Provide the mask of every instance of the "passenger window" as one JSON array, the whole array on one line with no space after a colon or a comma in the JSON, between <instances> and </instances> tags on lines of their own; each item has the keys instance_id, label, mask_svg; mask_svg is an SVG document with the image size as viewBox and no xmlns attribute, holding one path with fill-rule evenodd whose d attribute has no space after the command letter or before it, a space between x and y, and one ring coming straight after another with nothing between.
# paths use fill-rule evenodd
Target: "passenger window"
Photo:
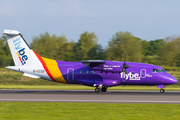
<instances>
[{"instance_id":1,"label":"passenger window","mask_svg":"<svg viewBox=\"0 0 180 120\"><path fill-rule=\"evenodd\" d=\"M158 73L159 72L158 69L153 69L152 73L153 72L154 73Z\"/></svg>"},{"instance_id":2,"label":"passenger window","mask_svg":"<svg viewBox=\"0 0 180 120\"><path fill-rule=\"evenodd\" d=\"M95 70L94 69L93 74L95 74Z\"/></svg>"},{"instance_id":3,"label":"passenger window","mask_svg":"<svg viewBox=\"0 0 180 120\"><path fill-rule=\"evenodd\" d=\"M82 70L80 70L80 74L82 74Z\"/></svg>"},{"instance_id":4,"label":"passenger window","mask_svg":"<svg viewBox=\"0 0 180 120\"><path fill-rule=\"evenodd\" d=\"M87 69L86 73L89 74L89 71Z\"/></svg>"},{"instance_id":5,"label":"passenger window","mask_svg":"<svg viewBox=\"0 0 180 120\"><path fill-rule=\"evenodd\" d=\"M167 72L163 69L159 69L160 72L166 73Z\"/></svg>"}]
</instances>

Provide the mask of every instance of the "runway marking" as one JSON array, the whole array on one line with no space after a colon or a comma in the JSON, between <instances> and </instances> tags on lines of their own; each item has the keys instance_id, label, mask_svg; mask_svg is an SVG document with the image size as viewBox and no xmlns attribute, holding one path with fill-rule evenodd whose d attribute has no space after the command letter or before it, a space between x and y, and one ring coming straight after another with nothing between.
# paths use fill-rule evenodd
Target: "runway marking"
<instances>
[{"instance_id":1,"label":"runway marking","mask_svg":"<svg viewBox=\"0 0 180 120\"><path fill-rule=\"evenodd\" d=\"M40 99L0 99L0 102L5 102L3 101L12 102L90 102L105 103L180 103L180 101L140 101L124 100L50 100L46 99L48 100Z\"/></svg>"}]
</instances>

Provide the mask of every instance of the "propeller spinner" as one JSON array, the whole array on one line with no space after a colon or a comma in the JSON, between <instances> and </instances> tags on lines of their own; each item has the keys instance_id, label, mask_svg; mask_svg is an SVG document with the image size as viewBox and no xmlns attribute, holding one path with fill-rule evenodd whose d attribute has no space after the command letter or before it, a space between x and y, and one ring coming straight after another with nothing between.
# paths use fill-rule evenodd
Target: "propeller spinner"
<instances>
[{"instance_id":1,"label":"propeller spinner","mask_svg":"<svg viewBox=\"0 0 180 120\"><path fill-rule=\"evenodd\" d=\"M126 69L129 68L129 65L126 64L124 60L124 62L122 72L125 72L126 75L127 73Z\"/></svg>"}]
</instances>

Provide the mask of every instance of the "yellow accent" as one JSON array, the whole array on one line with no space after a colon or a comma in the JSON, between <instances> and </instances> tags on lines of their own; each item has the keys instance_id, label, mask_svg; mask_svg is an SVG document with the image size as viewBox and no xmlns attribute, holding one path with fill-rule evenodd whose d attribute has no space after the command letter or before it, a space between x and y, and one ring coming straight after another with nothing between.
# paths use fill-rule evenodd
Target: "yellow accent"
<instances>
[{"instance_id":1,"label":"yellow accent","mask_svg":"<svg viewBox=\"0 0 180 120\"><path fill-rule=\"evenodd\" d=\"M47 67L49 71L55 80L55 81L63 83L67 83L63 77L61 72L59 68L58 69L58 65L56 61L54 60L41 57L46 64Z\"/></svg>"},{"instance_id":2,"label":"yellow accent","mask_svg":"<svg viewBox=\"0 0 180 120\"><path fill-rule=\"evenodd\" d=\"M116 83L118 82L114 82L112 83Z\"/></svg>"},{"instance_id":3,"label":"yellow accent","mask_svg":"<svg viewBox=\"0 0 180 120\"><path fill-rule=\"evenodd\" d=\"M18 52L16 53L18 57L20 56Z\"/></svg>"}]
</instances>

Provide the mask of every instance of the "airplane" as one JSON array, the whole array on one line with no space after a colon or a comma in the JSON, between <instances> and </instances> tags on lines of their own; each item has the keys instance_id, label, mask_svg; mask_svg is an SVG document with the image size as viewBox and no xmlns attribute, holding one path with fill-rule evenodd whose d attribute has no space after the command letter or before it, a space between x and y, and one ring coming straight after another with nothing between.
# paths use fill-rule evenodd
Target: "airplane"
<instances>
[{"instance_id":1,"label":"airplane","mask_svg":"<svg viewBox=\"0 0 180 120\"><path fill-rule=\"evenodd\" d=\"M39 78L47 80L61 83L72 84L79 84L87 86L95 87L95 92L97 93L102 92L106 92L108 87L111 87L121 85L138 85L157 86L160 90L160 94L165 92L164 88L166 84L167 85L174 84L178 82L173 76L168 73L162 68L158 66L150 64L143 63L115 61L101 60L84 60L76 62L71 62L55 60L42 57L32 50L23 37L21 33L15 30L4 30L4 34L6 35L8 45L12 55L15 65L16 66L7 66L6 68L23 73L23 75L28 77L35 78Z\"/></svg>"}]
</instances>

